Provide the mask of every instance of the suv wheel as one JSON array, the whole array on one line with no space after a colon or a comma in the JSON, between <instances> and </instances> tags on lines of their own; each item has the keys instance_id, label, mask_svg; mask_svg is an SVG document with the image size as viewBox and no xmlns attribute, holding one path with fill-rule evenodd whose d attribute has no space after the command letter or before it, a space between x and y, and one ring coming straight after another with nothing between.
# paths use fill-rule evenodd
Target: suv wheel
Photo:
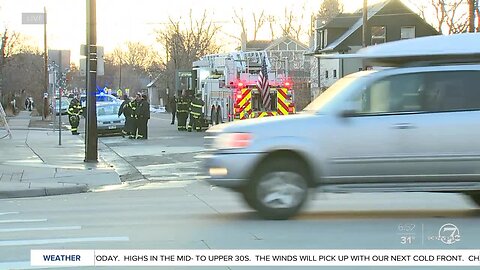
<instances>
[{"instance_id":1,"label":"suv wheel","mask_svg":"<svg viewBox=\"0 0 480 270\"><path fill-rule=\"evenodd\" d=\"M308 193L308 187L305 166L300 162L293 160L283 159L275 159L263 164L253 179L244 196L248 204L252 206L263 217L269 219L287 219L297 213L305 201Z\"/></svg>"},{"instance_id":2,"label":"suv wheel","mask_svg":"<svg viewBox=\"0 0 480 270\"><path fill-rule=\"evenodd\" d=\"M476 203L477 206L480 206L480 193L473 193L475 194L471 194L469 195L473 202Z\"/></svg>"}]
</instances>

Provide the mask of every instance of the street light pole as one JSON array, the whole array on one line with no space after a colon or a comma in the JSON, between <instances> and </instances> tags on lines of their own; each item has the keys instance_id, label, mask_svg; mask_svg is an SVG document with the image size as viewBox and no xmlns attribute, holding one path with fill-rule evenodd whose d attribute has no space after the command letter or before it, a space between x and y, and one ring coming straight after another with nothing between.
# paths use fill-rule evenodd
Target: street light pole
<instances>
[{"instance_id":1,"label":"street light pole","mask_svg":"<svg viewBox=\"0 0 480 270\"><path fill-rule=\"evenodd\" d=\"M48 63L48 57L47 52L48 54L47 47L47 15L46 8L44 5L44 93L48 93L49 87ZM44 107L43 109L44 111L42 115L43 121L47 116L48 112L48 108L45 105L45 101L44 103ZM53 95L52 98L54 98ZM52 114L54 113L53 111Z\"/></svg>"},{"instance_id":2,"label":"street light pole","mask_svg":"<svg viewBox=\"0 0 480 270\"><path fill-rule=\"evenodd\" d=\"M97 68L96 25L96 0L87 0L87 67L87 108L86 131L85 162L98 162L98 141L97 134L96 101L96 76Z\"/></svg>"}]
</instances>

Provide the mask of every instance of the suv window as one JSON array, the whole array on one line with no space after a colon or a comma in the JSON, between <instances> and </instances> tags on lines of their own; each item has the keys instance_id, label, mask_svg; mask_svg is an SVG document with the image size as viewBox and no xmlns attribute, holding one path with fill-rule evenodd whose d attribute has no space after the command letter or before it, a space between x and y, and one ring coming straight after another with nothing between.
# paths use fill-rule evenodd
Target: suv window
<instances>
[{"instance_id":1,"label":"suv window","mask_svg":"<svg viewBox=\"0 0 480 270\"><path fill-rule=\"evenodd\" d=\"M425 76L426 87L423 94L424 100L423 100L425 109L429 111L441 111L464 110L480 109L480 71L455 71L451 72L438 72L426 73Z\"/></svg>"},{"instance_id":2,"label":"suv window","mask_svg":"<svg viewBox=\"0 0 480 270\"><path fill-rule=\"evenodd\" d=\"M443 71L441 72L428 72L422 73L404 74L387 77L375 82L371 85L353 100L356 110L360 114L374 114L393 113L426 111L435 112L447 111L480 109L480 71Z\"/></svg>"},{"instance_id":3,"label":"suv window","mask_svg":"<svg viewBox=\"0 0 480 270\"><path fill-rule=\"evenodd\" d=\"M385 78L374 83L354 99L355 104L356 103L357 112L361 114L394 113L397 112L412 112L421 110L420 90L423 82L421 74L404 74Z\"/></svg>"}]
</instances>

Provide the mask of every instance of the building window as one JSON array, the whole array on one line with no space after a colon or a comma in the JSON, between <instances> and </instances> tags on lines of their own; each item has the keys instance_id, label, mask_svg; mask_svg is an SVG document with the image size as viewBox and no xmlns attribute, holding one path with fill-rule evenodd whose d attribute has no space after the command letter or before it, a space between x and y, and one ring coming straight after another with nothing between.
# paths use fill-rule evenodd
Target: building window
<instances>
[{"instance_id":1,"label":"building window","mask_svg":"<svg viewBox=\"0 0 480 270\"><path fill-rule=\"evenodd\" d=\"M333 78L337 78L337 70L333 70Z\"/></svg>"},{"instance_id":2,"label":"building window","mask_svg":"<svg viewBox=\"0 0 480 270\"><path fill-rule=\"evenodd\" d=\"M327 69L325 72L325 78L329 79L327 78L329 78L329 74Z\"/></svg>"},{"instance_id":3,"label":"building window","mask_svg":"<svg viewBox=\"0 0 480 270\"><path fill-rule=\"evenodd\" d=\"M415 38L415 26L402 26L401 29L401 39L408 39Z\"/></svg>"},{"instance_id":4,"label":"building window","mask_svg":"<svg viewBox=\"0 0 480 270\"><path fill-rule=\"evenodd\" d=\"M374 45L384 43L386 42L386 26L373 26L371 29L371 45Z\"/></svg>"}]
</instances>

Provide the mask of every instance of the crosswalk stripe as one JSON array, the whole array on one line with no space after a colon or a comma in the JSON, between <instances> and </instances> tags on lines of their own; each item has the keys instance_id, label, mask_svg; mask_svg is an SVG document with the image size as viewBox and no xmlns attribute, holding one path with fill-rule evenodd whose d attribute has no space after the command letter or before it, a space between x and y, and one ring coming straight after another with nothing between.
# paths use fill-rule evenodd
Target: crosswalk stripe
<instances>
[{"instance_id":1,"label":"crosswalk stripe","mask_svg":"<svg viewBox=\"0 0 480 270\"><path fill-rule=\"evenodd\" d=\"M62 230L80 230L81 228L81 226L65 226L61 227L43 227L23 228L14 228L0 229L0 233L5 232L15 232L34 231L43 231Z\"/></svg>"},{"instance_id":2,"label":"crosswalk stripe","mask_svg":"<svg viewBox=\"0 0 480 270\"><path fill-rule=\"evenodd\" d=\"M73 243L86 242L122 242L129 241L129 237L87 237L85 238L70 238L48 239L36 239L20 240L16 240L0 241L0 247L5 246L25 246L34 245L57 244Z\"/></svg>"},{"instance_id":3,"label":"crosswalk stripe","mask_svg":"<svg viewBox=\"0 0 480 270\"><path fill-rule=\"evenodd\" d=\"M19 214L19 212L2 212L4 213L0 213L0 216L3 215L15 214Z\"/></svg>"},{"instance_id":4,"label":"crosswalk stripe","mask_svg":"<svg viewBox=\"0 0 480 270\"><path fill-rule=\"evenodd\" d=\"M14 219L12 220L0 220L0 224L3 223L20 223L37 222L44 222L48 220L46 219Z\"/></svg>"}]
</instances>

